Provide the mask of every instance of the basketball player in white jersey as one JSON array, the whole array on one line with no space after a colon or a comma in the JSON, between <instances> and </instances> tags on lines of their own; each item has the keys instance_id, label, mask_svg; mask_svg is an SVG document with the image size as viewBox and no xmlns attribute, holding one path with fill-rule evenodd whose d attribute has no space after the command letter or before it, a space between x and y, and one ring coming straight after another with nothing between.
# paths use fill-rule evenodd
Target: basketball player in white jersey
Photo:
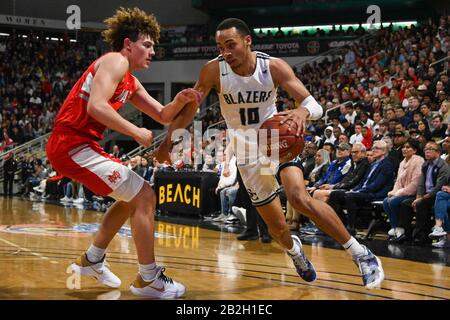
<instances>
[{"instance_id":1,"label":"basketball player in white jersey","mask_svg":"<svg viewBox=\"0 0 450 320\"><path fill-rule=\"evenodd\" d=\"M222 21L217 28L215 37L220 56L204 65L194 88L203 93L203 97L207 96L211 89L215 89L219 95L221 111L229 129L258 129L264 121L273 116L277 111L275 106L276 88L280 86L301 105L297 109L283 112L284 121L294 121L298 127L297 135L302 134L306 119L316 120L320 118L323 112L321 107L295 75L291 67L283 60L271 57L266 54L251 51L252 40L248 26L241 20L232 18ZM288 200L296 210L306 215L322 230L339 242L352 257L359 268L363 279L363 284L369 289L379 287L384 278L384 272L380 260L367 248L350 235L332 208L325 203L310 197L305 187L302 167L299 160L280 164L277 176L283 185ZM268 226L270 234L286 251L293 261L300 278L310 282L316 280L316 272L312 264L305 256L300 239L296 235L291 235L288 229L277 192L279 186L274 175L260 175L260 162L256 161L249 164L237 164L245 185L257 210ZM171 132L178 128L185 128L193 119L197 107L189 103L171 125L166 139L155 154L161 160L169 158Z\"/></svg>"}]
</instances>

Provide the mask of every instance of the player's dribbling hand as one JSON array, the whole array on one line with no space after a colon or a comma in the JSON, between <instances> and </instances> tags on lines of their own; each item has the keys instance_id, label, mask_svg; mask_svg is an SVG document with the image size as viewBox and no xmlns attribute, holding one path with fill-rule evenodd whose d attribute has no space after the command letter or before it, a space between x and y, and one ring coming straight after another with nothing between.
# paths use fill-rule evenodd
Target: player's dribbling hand
<instances>
[{"instance_id":1,"label":"player's dribbling hand","mask_svg":"<svg viewBox=\"0 0 450 320\"><path fill-rule=\"evenodd\" d=\"M141 145L145 147L149 147L153 141L153 135L151 131L145 128L139 128L134 137L135 141L137 142Z\"/></svg>"},{"instance_id":2,"label":"player's dribbling hand","mask_svg":"<svg viewBox=\"0 0 450 320\"><path fill-rule=\"evenodd\" d=\"M285 117L281 119L281 123L283 123L288 122L286 123L292 122L296 123L297 127L296 137L297 136L298 137L302 134L303 134L305 127L305 123L309 115L309 111L307 109L303 108L296 108L298 109L284 111L277 114L277 116L281 116Z\"/></svg>"},{"instance_id":3,"label":"player's dribbling hand","mask_svg":"<svg viewBox=\"0 0 450 320\"><path fill-rule=\"evenodd\" d=\"M200 91L190 88L186 89L184 89L177 94L174 100L179 103L184 105L191 102L195 102L198 106L200 104L203 97L202 91L201 93Z\"/></svg>"}]
</instances>

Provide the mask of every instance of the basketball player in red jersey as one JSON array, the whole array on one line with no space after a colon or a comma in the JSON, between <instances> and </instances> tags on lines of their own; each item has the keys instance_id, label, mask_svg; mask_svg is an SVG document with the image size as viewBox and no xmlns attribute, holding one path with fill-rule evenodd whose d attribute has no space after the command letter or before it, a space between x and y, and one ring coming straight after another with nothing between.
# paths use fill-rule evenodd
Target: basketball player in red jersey
<instances>
[{"instance_id":1,"label":"basketball player in red jersey","mask_svg":"<svg viewBox=\"0 0 450 320\"><path fill-rule=\"evenodd\" d=\"M71 265L72 270L86 276L92 276L105 285L116 288L121 285L120 279L109 270L105 263L105 253L107 246L124 223L129 217L139 263L139 272L137 278L130 287L133 294L155 298L177 298L185 294L185 286L164 275L164 268L155 264L154 247L154 215L156 200L154 191L143 179L104 151L96 141L103 139L103 131L107 127L131 137L141 145L148 147L152 141L152 132L144 128L140 128L120 116L117 110L128 100L138 109L162 124L169 124L188 102L199 104L202 94L192 89L186 89L177 94L173 101L164 107L148 94L142 85L131 73L136 70L148 68L154 55L154 43L159 40L160 27L154 16L147 14L138 8L130 9L119 8L113 17L105 20L108 29L102 33L106 41L111 44L114 51L103 56L93 62L73 87L58 114L53 131L47 145L47 155L54 168L61 174L80 182L96 193L102 195L107 195L117 200L109 209L102 220L99 230L88 250Z\"/></svg>"},{"instance_id":2,"label":"basketball player in red jersey","mask_svg":"<svg viewBox=\"0 0 450 320\"><path fill-rule=\"evenodd\" d=\"M232 18L221 22L217 28L215 37L220 56L206 63L200 72L199 79L194 88L200 90L205 98L211 89L215 89L219 96L221 111L229 129L259 129L263 122L276 113L275 101L276 89L279 85L300 104L298 108L280 113L284 117L283 121L294 121L298 128L297 135L301 135L306 119L318 120L324 111L296 76L290 66L283 60L271 57L264 53L252 51L251 47L252 41L249 28L244 21ZM300 277L309 283L316 279L316 271L304 253L300 239L289 232L277 193L278 185L277 180L284 186L287 198L294 208L308 217L321 229L340 243L353 259L360 270L364 285L370 289L379 287L384 278L384 272L380 260L367 248L350 235L333 209L324 202L312 198L305 189L303 170L300 159L282 163L278 168L277 178L261 174L259 162L246 158L239 165L239 150L234 150L238 160L238 167L253 204L267 225L272 236L292 259ZM170 159L169 154L171 142L171 134L175 129L184 127L192 121L198 105L189 104L172 123L165 140L155 153L159 161ZM232 139L246 141L245 137L230 131ZM254 99L243 99L249 92Z\"/></svg>"}]
</instances>

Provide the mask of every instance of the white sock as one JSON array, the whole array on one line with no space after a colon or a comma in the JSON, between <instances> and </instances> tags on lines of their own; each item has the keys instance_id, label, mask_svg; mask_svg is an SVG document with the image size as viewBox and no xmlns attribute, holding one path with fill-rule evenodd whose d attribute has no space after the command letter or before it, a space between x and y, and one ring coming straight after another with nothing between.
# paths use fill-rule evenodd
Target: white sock
<instances>
[{"instance_id":1,"label":"white sock","mask_svg":"<svg viewBox=\"0 0 450 320\"><path fill-rule=\"evenodd\" d=\"M154 262L155 263L147 264L148 265L139 264L139 273L143 279L145 281L149 281L155 278L155 277L157 273L156 263Z\"/></svg>"},{"instance_id":2,"label":"white sock","mask_svg":"<svg viewBox=\"0 0 450 320\"><path fill-rule=\"evenodd\" d=\"M105 256L106 249L104 249L97 247L92 244L91 245L87 251L86 253L87 257L87 260L92 263L96 263L103 259L104 254Z\"/></svg>"},{"instance_id":3,"label":"white sock","mask_svg":"<svg viewBox=\"0 0 450 320\"><path fill-rule=\"evenodd\" d=\"M367 254L367 252L365 248L353 237L351 237L349 241L343 245L344 249L353 257L356 257L360 255Z\"/></svg>"},{"instance_id":4,"label":"white sock","mask_svg":"<svg viewBox=\"0 0 450 320\"><path fill-rule=\"evenodd\" d=\"M300 254L300 248L296 242L294 240L293 242L293 246L292 248L287 250L289 254L293 255L294 256Z\"/></svg>"}]
</instances>

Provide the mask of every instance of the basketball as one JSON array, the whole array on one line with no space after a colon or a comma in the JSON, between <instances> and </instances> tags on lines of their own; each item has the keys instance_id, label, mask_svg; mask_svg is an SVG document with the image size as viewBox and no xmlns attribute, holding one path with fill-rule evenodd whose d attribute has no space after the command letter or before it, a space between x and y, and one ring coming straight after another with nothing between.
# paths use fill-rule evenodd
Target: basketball
<instances>
[{"instance_id":1,"label":"basketball","mask_svg":"<svg viewBox=\"0 0 450 320\"><path fill-rule=\"evenodd\" d=\"M304 143L304 138L302 134L300 137L296 137L297 127L296 123L292 121L288 121L284 123L280 123L283 117L275 115L264 122L260 129L267 129L267 145L259 145L260 151L264 154L270 157L273 152L279 152L279 162L286 162L292 160L296 157L303 151ZM271 145L271 129L279 130L279 143Z\"/></svg>"}]
</instances>

